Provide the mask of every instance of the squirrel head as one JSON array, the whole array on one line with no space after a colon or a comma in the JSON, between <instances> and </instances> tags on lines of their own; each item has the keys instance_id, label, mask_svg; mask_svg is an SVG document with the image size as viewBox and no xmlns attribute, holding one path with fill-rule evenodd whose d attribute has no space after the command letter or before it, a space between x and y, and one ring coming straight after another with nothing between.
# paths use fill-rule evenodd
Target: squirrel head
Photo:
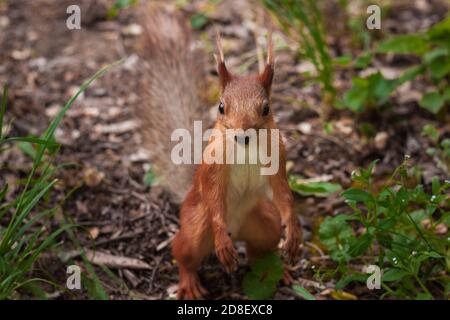
<instances>
[{"instance_id":1,"label":"squirrel head","mask_svg":"<svg viewBox=\"0 0 450 320\"><path fill-rule=\"evenodd\" d=\"M273 122L273 116L270 99L272 81L274 74L274 63L272 39L271 31L269 32L268 41L268 51L266 64L262 73L243 76L237 76L230 73L227 69L225 62L219 33L217 33L216 43L217 45L217 55L215 55L220 84L221 94L218 110L217 124L224 129L240 129L244 130L251 129L270 128Z\"/></svg>"}]
</instances>

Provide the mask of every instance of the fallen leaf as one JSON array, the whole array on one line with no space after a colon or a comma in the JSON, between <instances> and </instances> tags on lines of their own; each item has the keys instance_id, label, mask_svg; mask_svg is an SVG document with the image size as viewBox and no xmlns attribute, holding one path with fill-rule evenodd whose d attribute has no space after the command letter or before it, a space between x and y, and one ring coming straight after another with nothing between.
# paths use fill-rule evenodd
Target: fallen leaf
<instances>
[{"instance_id":1,"label":"fallen leaf","mask_svg":"<svg viewBox=\"0 0 450 320\"><path fill-rule=\"evenodd\" d=\"M118 134L127 132L132 131L136 128L137 128L137 124L138 123L133 120L129 120L121 122L107 125L103 125L99 124L95 126L95 131L100 133L107 134L114 133Z\"/></svg>"},{"instance_id":2,"label":"fallen leaf","mask_svg":"<svg viewBox=\"0 0 450 320\"><path fill-rule=\"evenodd\" d=\"M331 296L336 300L357 300L357 297L354 295L350 293L344 291L338 290L340 291L334 290L331 292Z\"/></svg>"},{"instance_id":3,"label":"fallen leaf","mask_svg":"<svg viewBox=\"0 0 450 320\"><path fill-rule=\"evenodd\" d=\"M122 268L135 269L151 269L151 266L145 262L141 260L124 256L118 256L98 251L86 250L85 253L87 260L94 264L111 268L122 269ZM81 255L81 250L72 250L68 251L62 252L58 254L59 258L64 262L77 257Z\"/></svg>"},{"instance_id":4,"label":"fallen leaf","mask_svg":"<svg viewBox=\"0 0 450 320\"><path fill-rule=\"evenodd\" d=\"M84 175L83 179L86 185L90 187L94 187L99 185L102 181L104 179L105 175L104 173L99 171L95 168L91 167L87 167L84 171Z\"/></svg>"},{"instance_id":5,"label":"fallen leaf","mask_svg":"<svg viewBox=\"0 0 450 320\"><path fill-rule=\"evenodd\" d=\"M383 150L386 148L389 137L389 136L386 132L382 131L377 133L374 139L374 144L377 150Z\"/></svg>"},{"instance_id":6,"label":"fallen leaf","mask_svg":"<svg viewBox=\"0 0 450 320\"><path fill-rule=\"evenodd\" d=\"M98 227L94 227L89 230L90 237L94 240L97 238L100 232L100 229Z\"/></svg>"}]
</instances>

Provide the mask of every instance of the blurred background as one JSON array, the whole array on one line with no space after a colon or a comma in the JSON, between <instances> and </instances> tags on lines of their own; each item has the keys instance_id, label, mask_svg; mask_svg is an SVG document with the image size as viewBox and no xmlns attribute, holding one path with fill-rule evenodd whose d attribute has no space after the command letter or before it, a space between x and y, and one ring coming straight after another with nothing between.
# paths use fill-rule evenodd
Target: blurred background
<instances>
[{"instance_id":1,"label":"blurred background","mask_svg":"<svg viewBox=\"0 0 450 320\"><path fill-rule=\"evenodd\" d=\"M256 71L264 60L268 26L273 26L276 66L272 100L276 118L287 144L289 177L295 196L295 209L304 228L301 257L291 270L296 284L288 287L254 279L245 262L245 248L238 246L241 259L237 275L227 276L213 255L200 271L202 280L213 299L273 298L278 299L447 299L449 290L449 253L448 240L449 210L450 130L449 113L450 33L449 2L444 0L373 1L357 0L193 0L163 1L168 6L182 14L193 31L195 47L204 52L207 85L205 112L216 109L219 93L213 56L215 27L220 30L228 68L239 74ZM132 111L140 96L141 59L137 53L142 30L138 17L145 1L121 0L0 0L0 86L9 85L2 95L0 139L0 299L172 299L177 291L177 267L170 253L170 242L178 227L178 207L159 184ZM380 290L367 289L365 266L376 263L385 272ZM66 268L73 263L82 268L82 290L68 290ZM75 4L81 8L81 30L68 30L66 8ZM101 68L121 59L121 63L113 66L81 92L79 86ZM378 10L366 12L371 4L380 8L380 29L368 29L377 19ZM262 261L277 280L277 261Z\"/></svg>"}]
</instances>

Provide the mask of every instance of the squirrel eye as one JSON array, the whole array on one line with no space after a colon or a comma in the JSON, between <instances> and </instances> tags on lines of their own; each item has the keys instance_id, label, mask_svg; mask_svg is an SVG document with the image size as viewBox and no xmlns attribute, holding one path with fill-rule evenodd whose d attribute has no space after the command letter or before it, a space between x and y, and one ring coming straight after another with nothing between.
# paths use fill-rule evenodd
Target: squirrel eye
<instances>
[{"instance_id":1,"label":"squirrel eye","mask_svg":"<svg viewBox=\"0 0 450 320\"><path fill-rule=\"evenodd\" d=\"M223 102L220 102L219 105L219 112L222 114L224 114L224 106Z\"/></svg>"},{"instance_id":2,"label":"squirrel eye","mask_svg":"<svg viewBox=\"0 0 450 320\"><path fill-rule=\"evenodd\" d=\"M267 116L269 114L270 110L269 104L267 103L265 103L263 109L262 115L265 116Z\"/></svg>"}]
</instances>

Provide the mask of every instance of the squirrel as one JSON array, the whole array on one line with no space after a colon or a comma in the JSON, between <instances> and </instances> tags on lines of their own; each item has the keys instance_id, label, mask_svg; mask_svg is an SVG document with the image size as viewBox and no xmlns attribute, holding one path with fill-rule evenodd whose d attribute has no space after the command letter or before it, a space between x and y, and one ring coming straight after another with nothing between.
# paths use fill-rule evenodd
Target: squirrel
<instances>
[{"instance_id":1,"label":"squirrel","mask_svg":"<svg viewBox=\"0 0 450 320\"><path fill-rule=\"evenodd\" d=\"M144 142L156 157L152 161L165 183L182 202L179 215L180 227L172 242L172 254L178 264L179 278L178 299L202 299L208 294L202 286L197 272L204 258L213 251L228 273L236 270L238 255L233 241L243 241L246 246L247 257L249 262L269 252L276 251L282 235L282 225L286 227L286 240L283 247L291 260L295 259L299 252L300 228L298 219L293 210L293 196L287 181L286 168L286 154L283 142L279 137L278 170L274 175L261 175L258 164L200 163L194 169L171 165L169 137L172 129L192 127L193 120L205 119L201 96L203 82L197 57L191 46L191 37L189 29L179 15L162 8L150 8L151 14L145 14L142 41L144 50L143 57L146 67L143 72L145 93L137 114L143 124ZM225 135L227 129L277 129L270 100L275 67L271 32L269 32L266 64L263 73L239 76L231 73L226 66L219 33L216 38L217 54L216 59L220 88L220 99L214 128ZM248 144L250 137L238 140L235 135L235 144ZM285 282L291 281L289 274L285 269ZM208 147L217 141L210 138Z\"/></svg>"}]
</instances>

